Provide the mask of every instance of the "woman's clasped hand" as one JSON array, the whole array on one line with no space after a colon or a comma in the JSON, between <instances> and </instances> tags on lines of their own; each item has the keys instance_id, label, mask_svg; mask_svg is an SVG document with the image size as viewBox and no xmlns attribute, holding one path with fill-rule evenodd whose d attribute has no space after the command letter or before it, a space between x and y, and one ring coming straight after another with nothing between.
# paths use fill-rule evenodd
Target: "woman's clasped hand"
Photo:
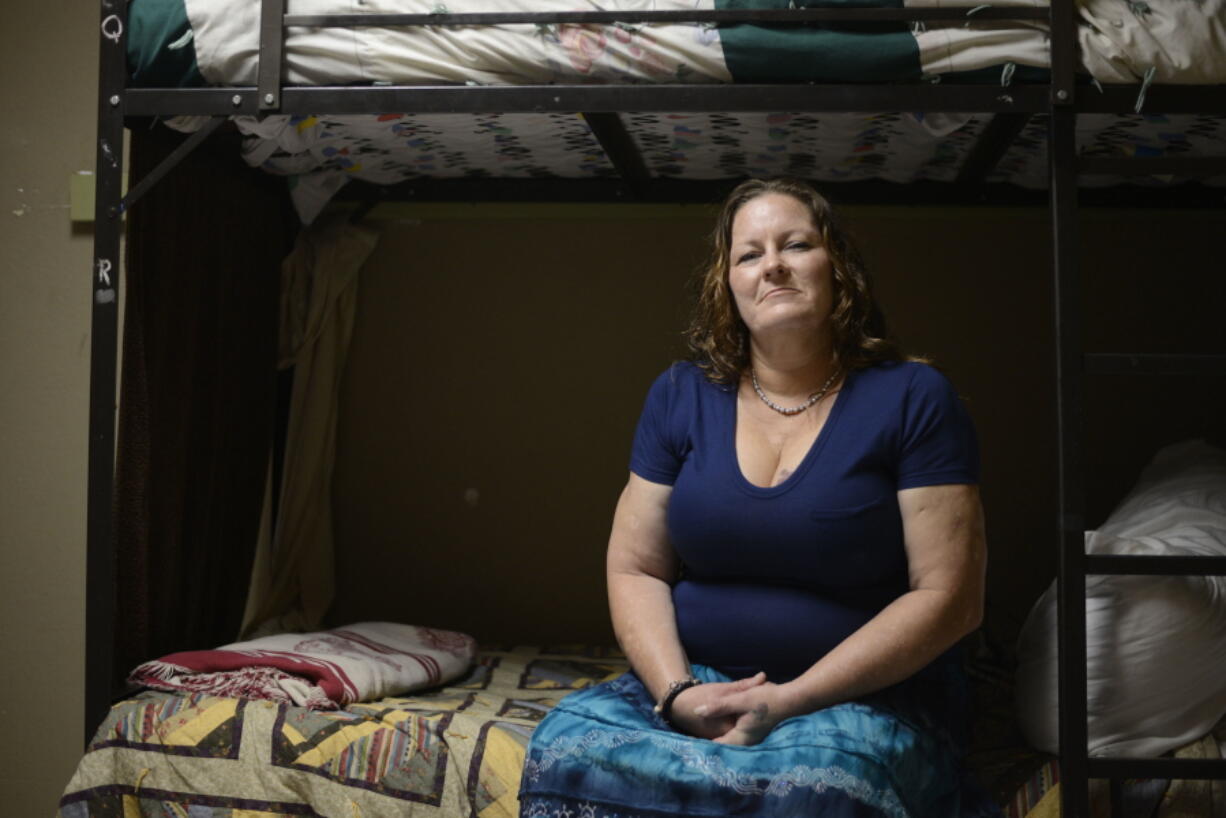
<instances>
[{"instance_id":1,"label":"woman's clasped hand","mask_svg":"<svg viewBox=\"0 0 1226 818\"><path fill-rule=\"evenodd\" d=\"M702 686L706 695L694 695L679 705L685 716L674 716L673 723L678 729L691 735L710 739L719 743L734 745L750 745L760 743L777 723L795 714L795 704L789 701L785 686L768 682L763 671L751 677L735 682ZM678 704L674 704L674 713L678 712Z\"/></svg>"}]
</instances>

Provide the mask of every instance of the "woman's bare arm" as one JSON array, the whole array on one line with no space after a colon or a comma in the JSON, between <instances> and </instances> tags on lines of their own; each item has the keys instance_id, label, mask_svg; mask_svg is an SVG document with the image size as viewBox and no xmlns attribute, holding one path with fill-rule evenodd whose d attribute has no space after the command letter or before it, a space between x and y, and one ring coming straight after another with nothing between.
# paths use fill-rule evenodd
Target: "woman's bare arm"
<instances>
[{"instance_id":1,"label":"woman's bare arm","mask_svg":"<svg viewBox=\"0 0 1226 818\"><path fill-rule=\"evenodd\" d=\"M690 677L690 666L678 634L671 589L678 572L678 561L666 534L666 511L672 487L653 483L632 473L617 505L607 555L607 579L611 614L617 640L655 702L660 702L671 682ZM713 739L728 732L736 721L736 716L704 717L695 711L731 693L740 692L763 683L766 676L760 675L730 683L706 684L683 691L672 703L671 721L681 732Z\"/></svg>"},{"instance_id":2,"label":"woman's bare arm","mask_svg":"<svg viewBox=\"0 0 1226 818\"><path fill-rule=\"evenodd\" d=\"M635 670L656 701L660 700L671 682L689 676L690 667L677 633L671 590L678 571L678 561L666 535L666 508L673 487L650 482L632 473L617 503L608 549L606 568L610 609L616 638Z\"/></svg>"}]
</instances>

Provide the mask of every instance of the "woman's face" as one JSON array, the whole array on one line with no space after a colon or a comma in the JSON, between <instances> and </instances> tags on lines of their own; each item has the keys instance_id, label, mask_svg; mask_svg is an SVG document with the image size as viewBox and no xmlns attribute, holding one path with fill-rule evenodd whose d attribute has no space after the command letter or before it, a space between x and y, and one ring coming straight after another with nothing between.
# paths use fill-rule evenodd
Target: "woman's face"
<instances>
[{"instance_id":1,"label":"woman's face","mask_svg":"<svg viewBox=\"0 0 1226 818\"><path fill-rule=\"evenodd\" d=\"M754 198L740 207L732 222L729 265L729 284L740 316L752 334L775 329L804 327L820 330L831 312L833 301L832 264L808 209L802 202L786 194L768 193Z\"/></svg>"}]
</instances>

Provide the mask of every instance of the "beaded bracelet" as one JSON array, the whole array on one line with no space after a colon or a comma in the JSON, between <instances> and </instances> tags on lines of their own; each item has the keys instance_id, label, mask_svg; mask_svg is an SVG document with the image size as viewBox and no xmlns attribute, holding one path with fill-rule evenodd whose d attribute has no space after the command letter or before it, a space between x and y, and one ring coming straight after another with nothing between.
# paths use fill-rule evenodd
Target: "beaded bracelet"
<instances>
[{"instance_id":1,"label":"beaded bracelet","mask_svg":"<svg viewBox=\"0 0 1226 818\"><path fill-rule=\"evenodd\" d=\"M703 682L693 677L688 677L671 682L661 700L653 709L666 723L672 726L671 713L673 703L680 693Z\"/></svg>"}]
</instances>

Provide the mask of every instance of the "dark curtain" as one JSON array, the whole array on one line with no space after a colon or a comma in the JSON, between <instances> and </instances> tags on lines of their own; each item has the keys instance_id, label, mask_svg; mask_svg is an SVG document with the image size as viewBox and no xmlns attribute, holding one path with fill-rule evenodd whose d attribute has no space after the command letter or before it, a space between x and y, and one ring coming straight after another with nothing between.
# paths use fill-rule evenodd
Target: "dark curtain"
<instances>
[{"instance_id":1,"label":"dark curtain","mask_svg":"<svg viewBox=\"0 0 1226 818\"><path fill-rule=\"evenodd\" d=\"M290 209L284 181L247 168L238 156L237 134L224 128L180 164L132 209L128 217L127 269L116 476L117 579L116 674L126 675L137 663L175 651L213 647L235 639L241 623L260 518L266 472L275 424L277 325L280 262L292 244L296 221ZM131 179L142 180L184 137L159 125L133 129L130 155Z\"/></svg>"}]
</instances>

